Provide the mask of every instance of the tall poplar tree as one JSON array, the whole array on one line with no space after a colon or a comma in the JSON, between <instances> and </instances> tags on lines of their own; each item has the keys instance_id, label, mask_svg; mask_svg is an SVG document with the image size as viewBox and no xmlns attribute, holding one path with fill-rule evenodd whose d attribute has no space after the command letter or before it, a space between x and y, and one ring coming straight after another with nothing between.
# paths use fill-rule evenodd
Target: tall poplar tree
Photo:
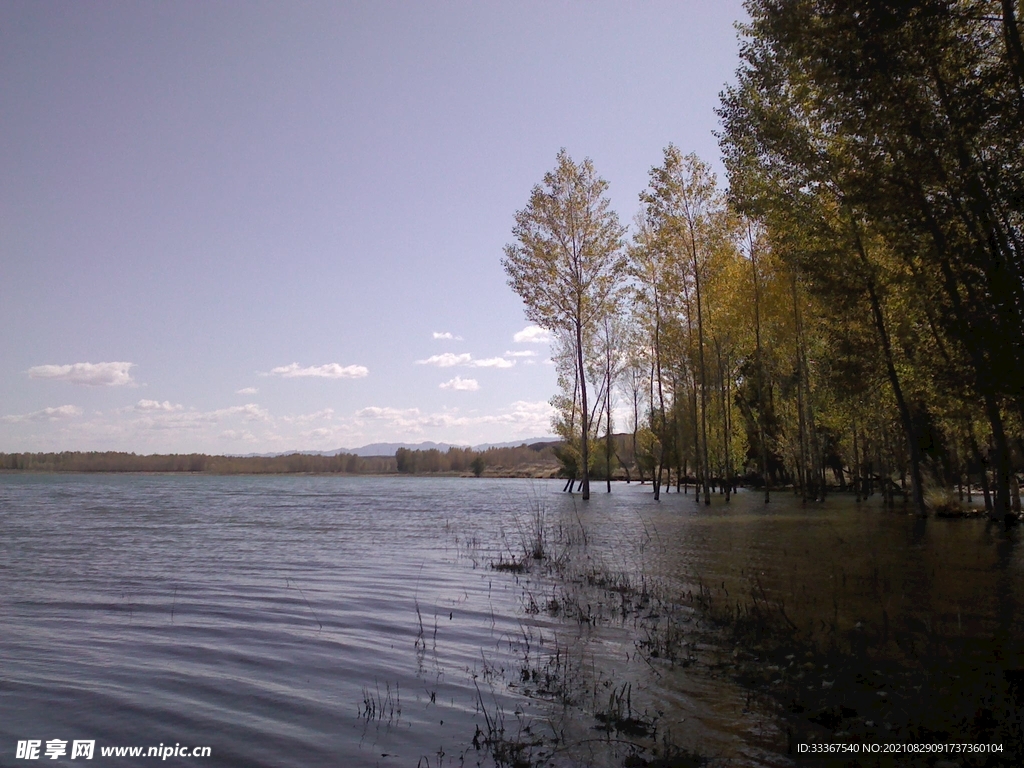
<instances>
[{"instance_id":1,"label":"tall poplar tree","mask_svg":"<svg viewBox=\"0 0 1024 768\"><path fill-rule=\"evenodd\" d=\"M517 242L506 246L503 263L509 284L525 302L527 318L547 329L568 335L575 356L580 398L580 415L582 499L589 499L589 420L585 340L608 307L624 269L623 230L606 194L608 183L597 175L589 158L577 165L563 148L557 156L555 169L545 174L542 183L534 187L526 207L516 213L513 234Z\"/></svg>"},{"instance_id":2,"label":"tall poplar tree","mask_svg":"<svg viewBox=\"0 0 1024 768\"><path fill-rule=\"evenodd\" d=\"M664 151L664 164L650 170L650 187L641 196L652 229L661 234L668 248L674 252L676 268L681 271L681 284L685 293L693 289L693 311L688 297L685 303L688 324L696 326L696 354L694 378L700 398L699 417L700 429L697 454L705 501L710 504L710 471L708 454L707 397L708 382L706 356L707 330L705 320L707 297L701 294L714 239L725 227L725 200L716 187L716 182L709 166L693 154L684 156L676 146L670 144Z\"/></svg>"}]
</instances>

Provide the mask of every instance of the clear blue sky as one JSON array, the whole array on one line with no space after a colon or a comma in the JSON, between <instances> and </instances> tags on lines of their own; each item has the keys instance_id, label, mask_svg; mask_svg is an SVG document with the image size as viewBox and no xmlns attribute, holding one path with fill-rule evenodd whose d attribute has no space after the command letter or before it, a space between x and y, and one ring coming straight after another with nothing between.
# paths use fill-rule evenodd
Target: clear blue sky
<instances>
[{"instance_id":1,"label":"clear blue sky","mask_svg":"<svg viewBox=\"0 0 1024 768\"><path fill-rule=\"evenodd\" d=\"M670 141L719 165L714 107L738 64L735 21L744 15L739 2L268 2L66 3L2 1L0 9L0 451L101 450L238 453L352 447L376 441L495 442L549 434L549 405L556 384L547 344L521 340L527 324L520 299L507 287L500 260L518 210L564 146L575 159L591 157L624 224L631 222L650 168Z\"/></svg>"}]
</instances>

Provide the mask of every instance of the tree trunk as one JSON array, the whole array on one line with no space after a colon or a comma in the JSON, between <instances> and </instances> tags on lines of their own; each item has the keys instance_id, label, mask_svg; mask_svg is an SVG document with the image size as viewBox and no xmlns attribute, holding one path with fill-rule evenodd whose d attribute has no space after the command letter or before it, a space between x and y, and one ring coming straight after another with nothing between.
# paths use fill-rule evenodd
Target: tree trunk
<instances>
[{"instance_id":1,"label":"tree trunk","mask_svg":"<svg viewBox=\"0 0 1024 768\"><path fill-rule=\"evenodd\" d=\"M723 489L727 503L730 499L729 476L729 431L727 397L727 371L722 357L720 341L716 338L715 343L720 385L722 416L722 425L723 447L724 452Z\"/></svg>"},{"instance_id":2,"label":"tree trunk","mask_svg":"<svg viewBox=\"0 0 1024 768\"><path fill-rule=\"evenodd\" d=\"M708 475L709 467L707 439L707 401L706 370L704 350L704 336L701 292L700 273L694 234L691 228L691 247L694 269L694 281L697 310L698 340L698 353L700 373L700 401L701 455L703 470L703 489L706 506L711 504Z\"/></svg>"},{"instance_id":3,"label":"tree trunk","mask_svg":"<svg viewBox=\"0 0 1024 768\"><path fill-rule=\"evenodd\" d=\"M581 468L582 480L581 487L583 500L589 500L590 496L589 471L589 434L587 394L586 380L583 356L583 347L582 324L579 320L576 324L576 345L578 372L581 396ZM582 317L582 308L578 308L578 314Z\"/></svg>"},{"instance_id":4,"label":"tree trunk","mask_svg":"<svg viewBox=\"0 0 1024 768\"><path fill-rule=\"evenodd\" d=\"M758 398L758 427L760 443L761 463L761 472L765 488L764 499L765 504L770 503L770 490L766 438L764 427L765 408L764 395L764 363L761 339L760 306L760 288L757 270L756 257L752 233L748 222L748 238L754 286L755 329L757 362L758 368L757 376Z\"/></svg>"},{"instance_id":5,"label":"tree trunk","mask_svg":"<svg viewBox=\"0 0 1024 768\"><path fill-rule=\"evenodd\" d=\"M664 465L664 433L665 413L660 344L660 304L657 293L655 291L655 309L656 313L655 324L655 335L654 362L656 367L657 381L657 390L659 403L658 424L655 432L658 438L659 448L657 475L654 481L654 500L660 500L660 494Z\"/></svg>"},{"instance_id":6,"label":"tree trunk","mask_svg":"<svg viewBox=\"0 0 1024 768\"><path fill-rule=\"evenodd\" d=\"M613 451L612 421L611 418L612 413L611 386L611 355L609 350L606 360L606 395L607 411L606 434L606 472L607 492L611 493L611 462Z\"/></svg>"},{"instance_id":7,"label":"tree trunk","mask_svg":"<svg viewBox=\"0 0 1024 768\"><path fill-rule=\"evenodd\" d=\"M855 493L855 501L858 505L861 501L861 490L860 486L859 469L858 436L855 420L853 426L853 454L854 454L852 471L853 475L852 480Z\"/></svg>"},{"instance_id":8,"label":"tree trunk","mask_svg":"<svg viewBox=\"0 0 1024 768\"><path fill-rule=\"evenodd\" d=\"M639 388L635 386L632 390L633 400L633 411L634 415L632 435L632 452L633 456L632 461L636 463L640 479L641 485L643 482L643 473L637 455L637 439L639 408ZM628 466L626 470L627 476L627 485L630 481Z\"/></svg>"},{"instance_id":9,"label":"tree trunk","mask_svg":"<svg viewBox=\"0 0 1024 768\"><path fill-rule=\"evenodd\" d=\"M875 286L874 279L870 273L866 276L866 285L874 323L880 339L888 377L896 399L908 446L911 464L911 478L914 506L921 515L927 514L923 493L923 481L920 446L909 407L905 399L895 364L890 341L880 303ZM870 264L855 221L853 225L855 243L862 262L870 271Z\"/></svg>"},{"instance_id":10,"label":"tree trunk","mask_svg":"<svg viewBox=\"0 0 1024 768\"><path fill-rule=\"evenodd\" d=\"M795 352L797 383L796 394L797 392L798 429L799 445L797 467L797 475L802 503L807 501L807 442L804 403L804 395L802 365L802 357L800 345L798 297L796 272L791 275L791 289L796 336L795 343L796 347Z\"/></svg>"}]
</instances>

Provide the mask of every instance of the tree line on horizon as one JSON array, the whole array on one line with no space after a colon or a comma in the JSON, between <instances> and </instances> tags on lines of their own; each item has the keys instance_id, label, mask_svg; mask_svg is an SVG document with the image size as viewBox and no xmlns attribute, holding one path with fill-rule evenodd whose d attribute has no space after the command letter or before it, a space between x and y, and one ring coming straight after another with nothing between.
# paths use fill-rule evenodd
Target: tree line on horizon
<instances>
[{"instance_id":1,"label":"tree line on horizon","mask_svg":"<svg viewBox=\"0 0 1024 768\"><path fill-rule=\"evenodd\" d=\"M472 473L479 476L489 469L488 474L513 474L526 471L553 473L560 467L554 455L558 445L552 441L529 445L494 447L478 452L470 448L452 447L445 451L434 449L398 449L395 455L363 457L345 452L331 456L297 453L269 457L192 454L162 454L142 455L126 452L90 452L0 453L0 470L50 472L160 472L224 474L395 474Z\"/></svg>"},{"instance_id":2,"label":"tree line on horizon","mask_svg":"<svg viewBox=\"0 0 1024 768\"><path fill-rule=\"evenodd\" d=\"M397 472L405 474L446 473L462 474L470 472L479 477L490 467L493 474L511 473L530 469L553 472L560 468L556 458L557 444L553 442L539 442L527 445L494 447L479 451L466 447L453 446L444 451L437 449L415 449L399 448L395 454Z\"/></svg>"},{"instance_id":3,"label":"tree line on horizon","mask_svg":"<svg viewBox=\"0 0 1024 768\"><path fill-rule=\"evenodd\" d=\"M142 455L125 452L61 452L57 453L0 453L0 470L40 471L47 472L169 472L223 474L283 474L296 473L393 474L397 471L394 456L364 457L344 453L328 456L297 453L271 457L253 457L193 454L164 454Z\"/></svg>"},{"instance_id":4,"label":"tree line on horizon","mask_svg":"<svg viewBox=\"0 0 1024 768\"><path fill-rule=\"evenodd\" d=\"M923 514L929 489L979 488L990 514L1003 519L1021 510L1017 472L1024 467L1024 51L1018 25L1020 1L936 0L913 4L818 0L748 0L736 83L722 93L719 134L729 185L721 189L706 162L671 145L650 173L631 232L621 225L590 159L577 164L564 149L517 216L502 264L530 319L553 333L558 380L553 428L566 442L561 459L588 499L593 470L615 459L613 412L618 397L629 413L635 461L650 464L656 498L672 476L696 482L696 497L709 504L713 484L728 495L738 474L755 474L766 489L791 484L805 500L823 499L830 484L862 495L877 487L891 506L899 492Z\"/></svg>"}]
</instances>

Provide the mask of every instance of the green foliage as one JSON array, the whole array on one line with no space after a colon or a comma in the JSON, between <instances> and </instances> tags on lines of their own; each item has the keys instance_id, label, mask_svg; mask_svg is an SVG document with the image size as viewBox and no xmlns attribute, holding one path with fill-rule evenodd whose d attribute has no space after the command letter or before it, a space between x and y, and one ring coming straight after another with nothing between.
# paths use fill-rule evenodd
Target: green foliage
<instances>
[{"instance_id":1,"label":"green foliage","mask_svg":"<svg viewBox=\"0 0 1024 768\"><path fill-rule=\"evenodd\" d=\"M486 460L482 455L478 455L471 461L470 467L475 477L480 477L486 467Z\"/></svg>"},{"instance_id":2,"label":"green foliage","mask_svg":"<svg viewBox=\"0 0 1024 768\"><path fill-rule=\"evenodd\" d=\"M528 317L546 328L574 333L581 328L589 328L603 313L624 266L624 259L620 252L623 231L606 195L608 183L598 176L589 158L577 165L564 149L559 152L555 170L545 174L542 184L533 188L526 208L517 213L513 234L518 242L506 246L503 263L511 287L523 299Z\"/></svg>"},{"instance_id":3,"label":"green foliage","mask_svg":"<svg viewBox=\"0 0 1024 768\"><path fill-rule=\"evenodd\" d=\"M636 453L636 461L639 468L650 477L654 472L661 453L661 444L657 436L651 429L645 427L637 430L636 439L637 444Z\"/></svg>"},{"instance_id":4,"label":"green foliage","mask_svg":"<svg viewBox=\"0 0 1024 768\"><path fill-rule=\"evenodd\" d=\"M827 421L834 436L850 431L867 441L871 467L858 466L854 473L891 471L891 464L909 460L917 502L923 509L923 473L951 474L954 436L970 433L977 413L987 420L1000 509L1009 510L1011 447L1006 431L1024 404L1024 181L1024 56L1016 17L1020 4L989 1L865 4L847 0L750 0L737 84L726 90L721 109L723 146L734 205L766 226L772 246L814 304L795 362L799 413L813 431ZM889 433L896 413L903 440ZM802 426L798 447L804 452L809 441Z\"/></svg>"},{"instance_id":5,"label":"green foliage","mask_svg":"<svg viewBox=\"0 0 1024 768\"><path fill-rule=\"evenodd\" d=\"M562 420L579 427L583 499L589 498L589 450L592 416L588 402L587 373L593 358L591 345L597 326L613 309L625 265L621 242L624 232L606 194L608 183L597 175L589 158L577 165L564 149L559 152L555 170L544 175L543 184L533 187L527 207L517 212L513 234L517 242L507 245L502 263L510 285L524 301L527 317L557 334L565 358L572 360L572 387L563 382Z\"/></svg>"},{"instance_id":6,"label":"green foliage","mask_svg":"<svg viewBox=\"0 0 1024 768\"><path fill-rule=\"evenodd\" d=\"M912 498L923 513L925 482L981 482L988 503L990 477L995 486L994 512L1010 513L1016 492L1014 469L1024 467L1024 52L1018 26L1019 0L935 0L925 3L864 3L853 0L748 0L737 82L723 93L721 142L730 183L727 202L707 164L669 144L650 176L625 261L619 248L622 233L589 161L577 166L564 151L516 218L515 245L506 246L503 264L531 319L554 331L558 382L553 429L565 441L555 453L563 475L584 479L611 454L588 448L610 418L615 386L623 387L633 415L633 463L659 487L665 474L697 478L707 499L709 477L763 476L774 486L793 482L807 500L824 498L830 479L860 496L880 487L888 504L909 477Z\"/></svg>"},{"instance_id":7,"label":"green foliage","mask_svg":"<svg viewBox=\"0 0 1024 768\"><path fill-rule=\"evenodd\" d=\"M491 467L499 474L512 474L541 475L553 473L557 466L554 443L537 443L530 445L524 444L512 447L492 448L478 452L471 449L453 446L446 451L431 449L424 450L400 448L396 452L395 460L397 471L404 474L462 474L470 472L479 478L486 467Z\"/></svg>"}]
</instances>

